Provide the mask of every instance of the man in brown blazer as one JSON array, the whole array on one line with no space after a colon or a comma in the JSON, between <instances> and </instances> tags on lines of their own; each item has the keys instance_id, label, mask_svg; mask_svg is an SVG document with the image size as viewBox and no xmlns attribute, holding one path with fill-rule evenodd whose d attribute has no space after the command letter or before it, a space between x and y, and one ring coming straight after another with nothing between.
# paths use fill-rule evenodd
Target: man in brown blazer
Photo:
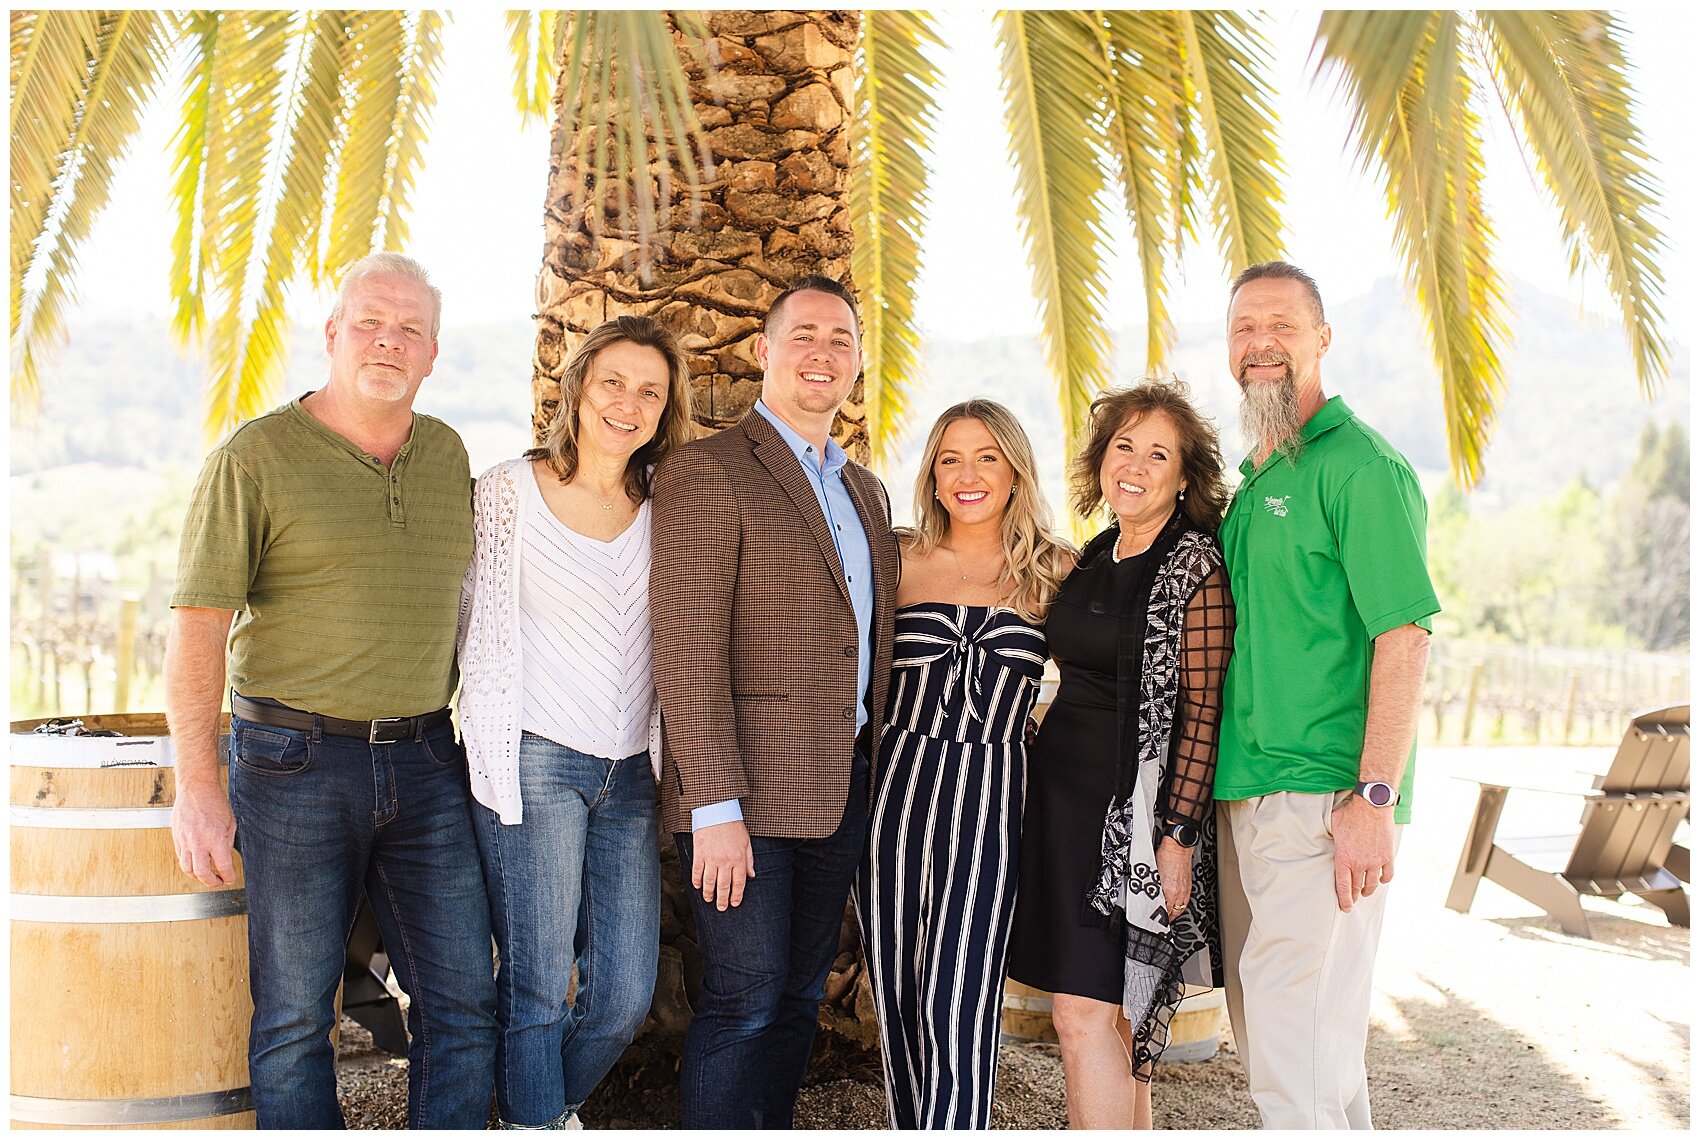
<instances>
[{"instance_id":1,"label":"man in brown blazer","mask_svg":"<svg viewBox=\"0 0 1700 1140\"><path fill-rule=\"evenodd\" d=\"M848 895L865 843L871 782L892 656L893 608L899 565L884 487L829 439L833 419L861 371L859 326L851 294L831 278L809 275L782 294L769 311L755 351L764 371L762 398L739 424L669 454L654 477L652 592L655 679L663 714L662 816L689 871L705 977L680 1067L685 1128L790 1128Z\"/></svg>"}]
</instances>

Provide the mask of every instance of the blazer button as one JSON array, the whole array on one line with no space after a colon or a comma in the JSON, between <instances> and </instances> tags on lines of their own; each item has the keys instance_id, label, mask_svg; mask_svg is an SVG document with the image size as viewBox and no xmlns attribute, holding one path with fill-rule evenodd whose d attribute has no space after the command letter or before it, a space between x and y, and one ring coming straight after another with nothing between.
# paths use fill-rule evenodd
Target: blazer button
<instances>
[{"instance_id":1,"label":"blazer button","mask_svg":"<svg viewBox=\"0 0 1700 1140\"><path fill-rule=\"evenodd\" d=\"M845 719L854 721L856 714L856 709L852 706L850 707L846 707L843 712Z\"/></svg>"},{"instance_id":2,"label":"blazer button","mask_svg":"<svg viewBox=\"0 0 1700 1140\"><path fill-rule=\"evenodd\" d=\"M843 650L844 654L847 658L852 658L857 655L858 649L856 645L846 645Z\"/></svg>"}]
</instances>

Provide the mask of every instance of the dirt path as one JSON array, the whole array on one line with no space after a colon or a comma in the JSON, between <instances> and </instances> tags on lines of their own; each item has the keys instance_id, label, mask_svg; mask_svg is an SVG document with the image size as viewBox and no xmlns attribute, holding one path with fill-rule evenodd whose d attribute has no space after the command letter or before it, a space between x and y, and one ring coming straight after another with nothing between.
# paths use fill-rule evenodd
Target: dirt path
<instances>
[{"instance_id":1,"label":"dirt path","mask_svg":"<svg viewBox=\"0 0 1700 1140\"><path fill-rule=\"evenodd\" d=\"M1611 757L1608 749L1498 749L1431 749L1423 753L1416 792L1416 823L1405 836L1378 963L1368 1060L1376 1126L1383 1128L1558 1129L1688 1129L1690 1113L1689 1035L1692 1008L1688 930L1668 926L1661 911L1640 902L1587 901L1594 939L1566 936L1536 908L1491 883L1482 884L1471 914L1459 915L1443 906L1474 802L1476 785L1452 778L1491 764L1527 763L1567 770L1601 770ZM1213 1062L1161 1066L1153 1094L1156 1123L1163 1128L1255 1128L1258 1122L1226 1030L1224 1051ZM635 1047L583 1111L588 1127L678 1127L674 1056ZM846 1052L825 1046L799 1102L797 1125L812 1128L883 1128L884 1114L877 1070L867 1057ZM1007 1045L1003 1051L993 1124L1007 1128L1058 1128L1066 1125L1060 1064L1053 1046ZM400 1127L406 1067L361 1047L365 1035L345 1021L347 1048L339 1064L339 1087L351 1127ZM1576 802L1547 796L1513 797L1502 826L1528 834L1549 833L1576 822Z\"/></svg>"}]
</instances>

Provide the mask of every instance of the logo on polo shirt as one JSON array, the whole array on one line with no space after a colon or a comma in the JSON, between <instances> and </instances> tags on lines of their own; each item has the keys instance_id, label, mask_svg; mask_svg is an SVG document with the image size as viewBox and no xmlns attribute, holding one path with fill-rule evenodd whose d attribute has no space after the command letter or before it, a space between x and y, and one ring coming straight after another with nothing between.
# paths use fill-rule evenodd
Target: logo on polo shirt
<instances>
[{"instance_id":1,"label":"logo on polo shirt","mask_svg":"<svg viewBox=\"0 0 1700 1140\"><path fill-rule=\"evenodd\" d=\"M1287 503L1291 495L1279 497L1265 497L1264 504L1267 511L1277 517L1287 517L1288 511Z\"/></svg>"}]
</instances>

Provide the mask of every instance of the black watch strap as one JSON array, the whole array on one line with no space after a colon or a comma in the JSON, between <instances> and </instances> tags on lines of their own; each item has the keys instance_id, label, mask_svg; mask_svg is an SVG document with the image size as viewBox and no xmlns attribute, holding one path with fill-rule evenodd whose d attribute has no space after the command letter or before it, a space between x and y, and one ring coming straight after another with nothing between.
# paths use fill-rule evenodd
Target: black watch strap
<instances>
[{"instance_id":1,"label":"black watch strap","mask_svg":"<svg viewBox=\"0 0 1700 1140\"><path fill-rule=\"evenodd\" d=\"M1172 839L1181 846L1189 848L1197 846L1200 840L1200 830L1198 825L1189 822L1170 819L1165 825L1162 832L1164 837Z\"/></svg>"}]
</instances>

